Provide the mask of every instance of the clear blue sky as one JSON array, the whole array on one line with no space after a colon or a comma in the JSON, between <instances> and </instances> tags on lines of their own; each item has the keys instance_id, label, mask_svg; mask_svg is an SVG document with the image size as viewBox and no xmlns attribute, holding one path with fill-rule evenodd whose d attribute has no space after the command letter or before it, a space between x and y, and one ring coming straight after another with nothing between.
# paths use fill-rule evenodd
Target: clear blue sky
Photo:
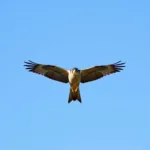
<instances>
[{"instance_id":1,"label":"clear blue sky","mask_svg":"<svg viewBox=\"0 0 150 150\"><path fill-rule=\"evenodd\" d=\"M0 2L0 49L1 79L0 110L0 149L3 150L99 150L150 150L150 88L149 84L150 70L149 64L150 60L150 2L145 0L120 0L92 1L80 0L72 1L24 0L21 1L17 0L12 1L6 0ZM67 69L74 67L82 69L96 65L113 63L119 60L127 62L127 67L120 73L114 74L97 81L81 85L80 89L83 103L75 102L68 104L69 88L68 84L59 83L39 75L33 74L24 69L23 63L29 59L38 63L57 65Z\"/></svg>"}]
</instances>

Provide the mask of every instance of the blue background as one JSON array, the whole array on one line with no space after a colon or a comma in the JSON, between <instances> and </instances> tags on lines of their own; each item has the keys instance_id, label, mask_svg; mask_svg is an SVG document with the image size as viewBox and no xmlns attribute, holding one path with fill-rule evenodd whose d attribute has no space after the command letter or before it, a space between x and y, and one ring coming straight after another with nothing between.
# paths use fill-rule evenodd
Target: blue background
<instances>
[{"instance_id":1,"label":"blue background","mask_svg":"<svg viewBox=\"0 0 150 150\"><path fill-rule=\"evenodd\" d=\"M150 2L145 0L125 0L87 1L83 0L69 1L28 0L16 1L5 0L0 2L0 42L1 85L0 104L0 150L84 150L150 150L150 98L149 94L150 88L149 84L150 70L149 66L150 48ZM36 74L30 73L23 67L24 61L30 60L29 59L38 63L56 65L68 69L75 67L82 69L98 65L102 65L114 63L120 60L127 62L126 67L122 72L108 76L99 80L85 84L81 84L80 89L83 103L75 102L68 104L69 88L69 84L65 84L57 82Z\"/></svg>"}]
</instances>

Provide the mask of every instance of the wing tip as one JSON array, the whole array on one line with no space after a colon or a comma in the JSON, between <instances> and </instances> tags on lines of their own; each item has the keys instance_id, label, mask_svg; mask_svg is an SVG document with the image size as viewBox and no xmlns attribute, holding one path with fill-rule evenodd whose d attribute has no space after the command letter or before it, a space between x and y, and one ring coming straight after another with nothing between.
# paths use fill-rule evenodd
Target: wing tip
<instances>
[{"instance_id":1,"label":"wing tip","mask_svg":"<svg viewBox=\"0 0 150 150\"><path fill-rule=\"evenodd\" d=\"M115 68L116 72L119 72L125 68L123 67L126 67L125 63L126 65L126 62L122 62L121 60L113 64L114 68Z\"/></svg>"},{"instance_id":2,"label":"wing tip","mask_svg":"<svg viewBox=\"0 0 150 150\"><path fill-rule=\"evenodd\" d=\"M124 62L121 60L120 60L115 63L113 64L126 64L126 62Z\"/></svg>"},{"instance_id":3,"label":"wing tip","mask_svg":"<svg viewBox=\"0 0 150 150\"><path fill-rule=\"evenodd\" d=\"M30 60L26 61L24 61L24 63L25 69L26 69L31 72L32 71L34 70L37 65L38 64Z\"/></svg>"}]
</instances>

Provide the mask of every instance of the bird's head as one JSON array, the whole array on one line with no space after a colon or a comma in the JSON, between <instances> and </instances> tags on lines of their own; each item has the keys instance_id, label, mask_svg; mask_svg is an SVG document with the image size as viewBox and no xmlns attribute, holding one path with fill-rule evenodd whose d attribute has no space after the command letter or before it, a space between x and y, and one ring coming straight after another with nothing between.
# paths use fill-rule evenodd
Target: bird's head
<instances>
[{"instance_id":1,"label":"bird's head","mask_svg":"<svg viewBox=\"0 0 150 150\"><path fill-rule=\"evenodd\" d=\"M72 72L77 74L81 72L80 71L78 68L74 68L73 67Z\"/></svg>"}]
</instances>

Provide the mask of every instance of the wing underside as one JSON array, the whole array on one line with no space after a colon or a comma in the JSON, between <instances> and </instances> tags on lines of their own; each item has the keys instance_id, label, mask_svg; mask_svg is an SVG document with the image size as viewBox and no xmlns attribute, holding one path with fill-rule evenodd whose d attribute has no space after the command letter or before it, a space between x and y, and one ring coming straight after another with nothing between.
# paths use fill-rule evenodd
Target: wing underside
<instances>
[{"instance_id":1,"label":"wing underside","mask_svg":"<svg viewBox=\"0 0 150 150\"><path fill-rule=\"evenodd\" d=\"M67 83L68 83L68 71L62 68L52 65L48 65L38 64L34 62L31 61L25 62L24 66L27 67L25 68L31 72L35 73L40 74L46 77L60 82Z\"/></svg>"},{"instance_id":2,"label":"wing underside","mask_svg":"<svg viewBox=\"0 0 150 150\"><path fill-rule=\"evenodd\" d=\"M105 76L108 75L118 72L119 72L124 69L122 68L125 67L125 63L123 63L120 61L119 61L113 64L99 66L95 66L87 69L81 70L81 83L84 83L96 80Z\"/></svg>"}]
</instances>

